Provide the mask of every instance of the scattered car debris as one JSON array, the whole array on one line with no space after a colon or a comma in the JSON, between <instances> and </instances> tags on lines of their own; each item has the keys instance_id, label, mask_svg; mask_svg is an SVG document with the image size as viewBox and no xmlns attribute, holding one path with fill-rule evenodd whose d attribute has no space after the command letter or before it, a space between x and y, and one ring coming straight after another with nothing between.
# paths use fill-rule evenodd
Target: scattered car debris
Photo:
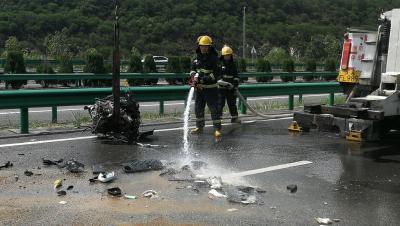
<instances>
[{"instance_id":1,"label":"scattered car debris","mask_svg":"<svg viewBox=\"0 0 400 226\"><path fill-rule=\"evenodd\" d=\"M163 170L159 175L160 176L173 175L178 173L179 171L173 168L167 168Z\"/></svg>"},{"instance_id":2,"label":"scattered car debris","mask_svg":"<svg viewBox=\"0 0 400 226\"><path fill-rule=\"evenodd\" d=\"M0 166L0 170L3 168L9 168L13 166L13 163L12 163L9 161L3 165Z\"/></svg>"},{"instance_id":3,"label":"scattered car debris","mask_svg":"<svg viewBox=\"0 0 400 226\"><path fill-rule=\"evenodd\" d=\"M198 188L210 188L209 182L208 184L207 181L201 180L195 180L193 183L193 187Z\"/></svg>"},{"instance_id":4,"label":"scattered car debris","mask_svg":"<svg viewBox=\"0 0 400 226\"><path fill-rule=\"evenodd\" d=\"M54 184L54 189L56 189L62 186L62 179L59 179L55 180L53 184Z\"/></svg>"},{"instance_id":5,"label":"scattered car debris","mask_svg":"<svg viewBox=\"0 0 400 226\"><path fill-rule=\"evenodd\" d=\"M115 187L107 189L108 193L109 194L113 196L121 196L122 192L120 188L118 187Z\"/></svg>"},{"instance_id":6,"label":"scattered car debris","mask_svg":"<svg viewBox=\"0 0 400 226\"><path fill-rule=\"evenodd\" d=\"M218 192L217 190L213 189L212 189L208 192L208 196L210 199L219 198L226 198L227 196Z\"/></svg>"},{"instance_id":7,"label":"scattered car debris","mask_svg":"<svg viewBox=\"0 0 400 226\"><path fill-rule=\"evenodd\" d=\"M75 187L71 185L67 187L67 190L71 190Z\"/></svg>"},{"instance_id":8,"label":"scattered car debris","mask_svg":"<svg viewBox=\"0 0 400 226\"><path fill-rule=\"evenodd\" d=\"M293 193L297 192L297 185L292 184L287 186L287 190L290 190L291 193Z\"/></svg>"},{"instance_id":9,"label":"scattered car debris","mask_svg":"<svg viewBox=\"0 0 400 226\"><path fill-rule=\"evenodd\" d=\"M135 143L141 147L152 148L156 148L160 147L162 148L166 148L169 146L165 145L157 145L149 144L137 143Z\"/></svg>"},{"instance_id":10,"label":"scattered car debris","mask_svg":"<svg viewBox=\"0 0 400 226\"><path fill-rule=\"evenodd\" d=\"M156 191L152 190L147 190L143 192L142 195L143 197L150 198L157 198L158 196Z\"/></svg>"},{"instance_id":11,"label":"scattered car debris","mask_svg":"<svg viewBox=\"0 0 400 226\"><path fill-rule=\"evenodd\" d=\"M24 156L26 154L22 153L18 153L19 156Z\"/></svg>"},{"instance_id":12,"label":"scattered car debris","mask_svg":"<svg viewBox=\"0 0 400 226\"><path fill-rule=\"evenodd\" d=\"M19 179L19 176L18 175L14 175L14 176L16 183Z\"/></svg>"},{"instance_id":13,"label":"scattered car debris","mask_svg":"<svg viewBox=\"0 0 400 226\"><path fill-rule=\"evenodd\" d=\"M256 189L255 189L251 187L243 186L236 186L238 187L232 186L227 186L229 187L224 187L223 190L229 202L247 204L254 204L263 205L264 201L258 196Z\"/></svg>"},{"instance_id":14,"label":"scattered car debris","mask_svg":"<svg viewBox=\"0 0 400 226\"><path fill-rule=\"evenodd\" d=\"M96 176L94 177L89 179L90 184L91 183L95 183L97 180L98 176Z\"/></svg>"},{"instance_id":15,"label":"scattered car debris","mask_svg":"<svg viewBox=\"0 0 400 226\"><path fill-rule=\"evenodd\" d=\"M323 202L324 205L328 205L328 203L327 202Z\"/></svg>"},{"instance_id":16,"label":"scattered car debris","mask_svg":"<svg viewBox=\"0 0 400 226\"><path fill-rule=\"evenodd\" d=\"M43 164L48 166L53 165L58 165L62 163L63 161L63 159L53 160L45 158L42 158L42 160Z\"/></svg>"},{"instance_id":17,"label":"scattered car debris","mask_svg":"<svg viewBox=\"0 0 400 226\"><path fill-rule=\"evenodd\" d=\"M131 173L148 171L155 170L161 170L163 169L163 165L161 161L159 160L150 159L146 160L134 160L128 163L123 164L123 168L126 173Z\"/></svg>"},{"instance_id":18,"label":"scattered car debris","mask_svg":"<svg viewBox=\"0 0 400 226\"><path fill-rule=\"evenodd\" d=\"M327 225L332 224L332 220L329 218L315 218L318 223L318 224Z\"/></svg>"},{"instance_id":19,"label":"scattered car debris","mask_svg":"<svg viewBox=\"0 0 400 226\"><path fill-rule=\"evenodd\" d=\"M232 209L228 209L227 212L231 212L238 211L238 209L234 208L230 208Z\"/></svg>"},{"instance_id":20,"label":"scattered car debris","mask_svg":"<svg viewBox=\"0 0 400 226\"><path fill-rule=\"evenodd\" d=\"M33 174L33 172L31 171L25 170L24 173L26 176L32 176Z\"/></svg>"},{"instance_id":21,"label":"scattered car debris","mask_svg":"<svg viewBox=\"0 0 400 226\"><path fill-rule=\"evenodd\" d=\"M62 190L58 191L57 190L57 195L60 196L65 196L67 194L66 191Z\"/></svg>"},{"instance_id":22,"label":"scattered car debris","mask_svg":"<svg viewBox=\"0 0 400 226\"><path fill-rule=\"evenodd\" d=\"M217 177L213 176L215 177L211 177L207 179L208 184L209 184L212 189L221 189L222 187L222 181L221 177Z\"/></svg>"},{"instance_id":23,"label":"scattered car debris","mask_svg":"<svg viewBox=\"0 0 400 226\"><path fill-rule=\"evenodd\" d=\"M120 97L120 117L117 124L120 126L115 126L114 118L113 117L114 97L111 95L104 98L96 100L95 104L91 106L85 106L84 109L88 110L90 116L92 120L92 124L91 129L93 134L102 134L109 138L124 142L130 144L136 142L139 136L140 117L139 104L134 100L133 96L129 94L126 94Z\"/></svg>"},{"instance_id":24,"label":"scattered car debris","mask_svg":"<svg viewBox=\"0 0 400 226\"><path fill-rule=\"evenodd\" d=\"M136 196L130 195L124 195L124 198L129 199L136 199Z\"/></svg>"},{"instance_id":25,"label":"scattered car debris","mask_svg":"<svg viewBox=\"0 0 400 226\"><path fill-rule=\"evenodd\" d=\"M83 171L84 166L85 165L79 162L74 159L70 159L72 160L68 160L64 166L64 167L68 168L66 169L72 173L79 173Z\"/></svg>"},{"instance_id":26,"label":"scattered car debris","mask_svg":"<svg viewBox=\"0 0 400 226\"><path fill-rule=\"evenodd\" d=\"M68 203L65 201L60 201L59 204L60 204L64 205Z\"/></svg>"},{"instance_id":27,"label":"scattered car debris","mask_svg":"<svg viewBox=\"0 0 400 226\"><path fill-rule=\"evenodd\" d=\"M101 182L106 183L110 182L116 179L116 177L114 171L113 172L105 174L101 173L98 176L97 180Z\"/></svg>"}]
</instances>

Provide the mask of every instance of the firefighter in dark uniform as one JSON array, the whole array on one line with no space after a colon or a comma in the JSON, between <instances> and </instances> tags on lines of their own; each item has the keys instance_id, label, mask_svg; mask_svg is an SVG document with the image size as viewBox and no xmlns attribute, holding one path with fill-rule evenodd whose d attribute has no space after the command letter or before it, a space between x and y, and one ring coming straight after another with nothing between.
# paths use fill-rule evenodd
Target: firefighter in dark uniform
<instances>
[{"instance_id":1,"label":"firefighter in dark uniform","mask_svg":"<svg viewBox=\"0 0 400 226\"><path fill-rule=\"evenodd\" d=\"M200 36L197 41L198 45L196 52L197 56L192 65L191 78L189 84L193 87L195 87L195 106L196 124L196 128L191 130L191 134L198 134L202 132L205 125L205 120L204 116L206 103L210 111L214 129L214 136L217 140L221 138L221 126L219 100L219 92L217 82L220 78L220 68L217 50L212 45L212 39L208 36Z\"/></svg>"},{"instance_id":2,"label":"firefighter in dark uniform","mask_svg":"<svg viewBox=\"0 0 400 226\"><path fill-rule=\"evenodd\" d=\"M233 87L219 86L220 96L220 112L222 117L224 105L226 101L228 106L231 117L231 123L242 123L238 117L238 113L236 104L236 100L235 89L237 89L239 84L239 79L236 64L233 58L233 50L229 46L225 45L221 51L221 57L220 57L222 69L221 72L223 81L230 83L234 86Z\"/></svg>"}]
</instances>

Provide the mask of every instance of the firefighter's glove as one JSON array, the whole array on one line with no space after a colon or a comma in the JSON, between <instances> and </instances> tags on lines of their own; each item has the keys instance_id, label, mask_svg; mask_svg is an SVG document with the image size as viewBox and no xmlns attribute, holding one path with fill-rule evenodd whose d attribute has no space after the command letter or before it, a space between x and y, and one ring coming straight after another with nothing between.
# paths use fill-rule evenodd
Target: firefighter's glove
<instances>
[{"instance_id":1,"label":"firefighter's glove","mask_svg":"<svg viewBox=\"0 0 400 226\"><path fill-rule=\"evenodd\" d=\"M191 75L190 79L188 83L191 87L196 87L198 82L198 78L199 74L197 73L193 73L195 72L191 73Z\"/></svg>"}]
</instances>

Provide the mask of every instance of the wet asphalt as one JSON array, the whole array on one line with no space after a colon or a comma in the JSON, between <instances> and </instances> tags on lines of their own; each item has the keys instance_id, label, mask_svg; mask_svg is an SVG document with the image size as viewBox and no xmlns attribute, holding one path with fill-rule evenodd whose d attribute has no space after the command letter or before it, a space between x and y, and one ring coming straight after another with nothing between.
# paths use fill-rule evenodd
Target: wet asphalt
<instances>
[{"instance_id":1,"label":"wet asphalt","mask_svg":"<svg viewBox=\"0 0 400 226\"><path fill-rule=\"evenodd\" d=\"M216 143L212 136L212 128L208 127L202 135L189 137L193 145L188 156L182 150L182 130L174 128L182 125L171 125L163 128L148 139L141 142L156 145L164 145L168 147L143 147L136 145L117 144L96 138L7 147L4 144L93 136L86 132L4 139L0 139L0 165L10 160L15 166L0 170L0 225L87 224L116 225L124 224L171 225L319 225L314 218L323 217L340 220L332 225L399 225L400 217L400 134L394 132L381 142L364 144L348 142L335 134L313 131L309 133L291 134L287 131L290 119L281 120L256 121L239 125L226 125L223 129L223 139ZM300 161L311 161L311 164L293 167L247 176L230 182L259 187L267 191L261 195L265 205L249 205L229 203L226 199L210 199L207 194L210 189L201 189L197 192L190 188L191 183L170 181L160 176L158 171L128 174L124 173L120 164L135 159L157 159L182 165L190 160L200 160L209 164L202 174L221 175ZM42 157L67 160L73 158L85 164L85 172L74 174L55 166L45 167L41 161ZM115 171L118 179L109 184L89 184L88 179L92 177L92 166L96 164L101 164L109 171ZM150 189L158 191L159 198L151 199L140 197L134 200L111 197L104 192L107 188L119 186L125 194L140 196L143 191ZM75 187L65 196L59 198L53 189L53 182L57 179L64 179L62 190L71 184ZM291 194L286 187L294 183L298 188L297 192ZM29 177L24 175L24 170L30 170L35 174ZM58 204L61 201L67 201L65 205ZM231 212L227 209L238 209Z\"/></svg>"}]
</instances>

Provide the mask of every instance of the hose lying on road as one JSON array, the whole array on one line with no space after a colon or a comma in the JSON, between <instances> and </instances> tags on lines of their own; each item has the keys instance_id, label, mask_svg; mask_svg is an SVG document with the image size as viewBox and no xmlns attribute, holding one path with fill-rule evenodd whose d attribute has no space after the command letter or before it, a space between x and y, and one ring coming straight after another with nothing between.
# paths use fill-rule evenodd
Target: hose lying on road
<instances>
[{"instance_id":1,"label":"hose lying on road","mask_svg":"<svg viewBox=\"0 0 400 226\"><path fill-rule=\"evenodd\" d=\"M256 111L249 105L247 101L241 94L238 89L235 89L235 93L236 95L250 111L254 114L258 116L263 118L268 119L274 118L273 116L265 115L260 113ZM218 83L219 86L229 88L227 89L232 89L233 87L233 85L231 83L223 81L224 80L219 80Z\"/></svg>"}]
</instances>

